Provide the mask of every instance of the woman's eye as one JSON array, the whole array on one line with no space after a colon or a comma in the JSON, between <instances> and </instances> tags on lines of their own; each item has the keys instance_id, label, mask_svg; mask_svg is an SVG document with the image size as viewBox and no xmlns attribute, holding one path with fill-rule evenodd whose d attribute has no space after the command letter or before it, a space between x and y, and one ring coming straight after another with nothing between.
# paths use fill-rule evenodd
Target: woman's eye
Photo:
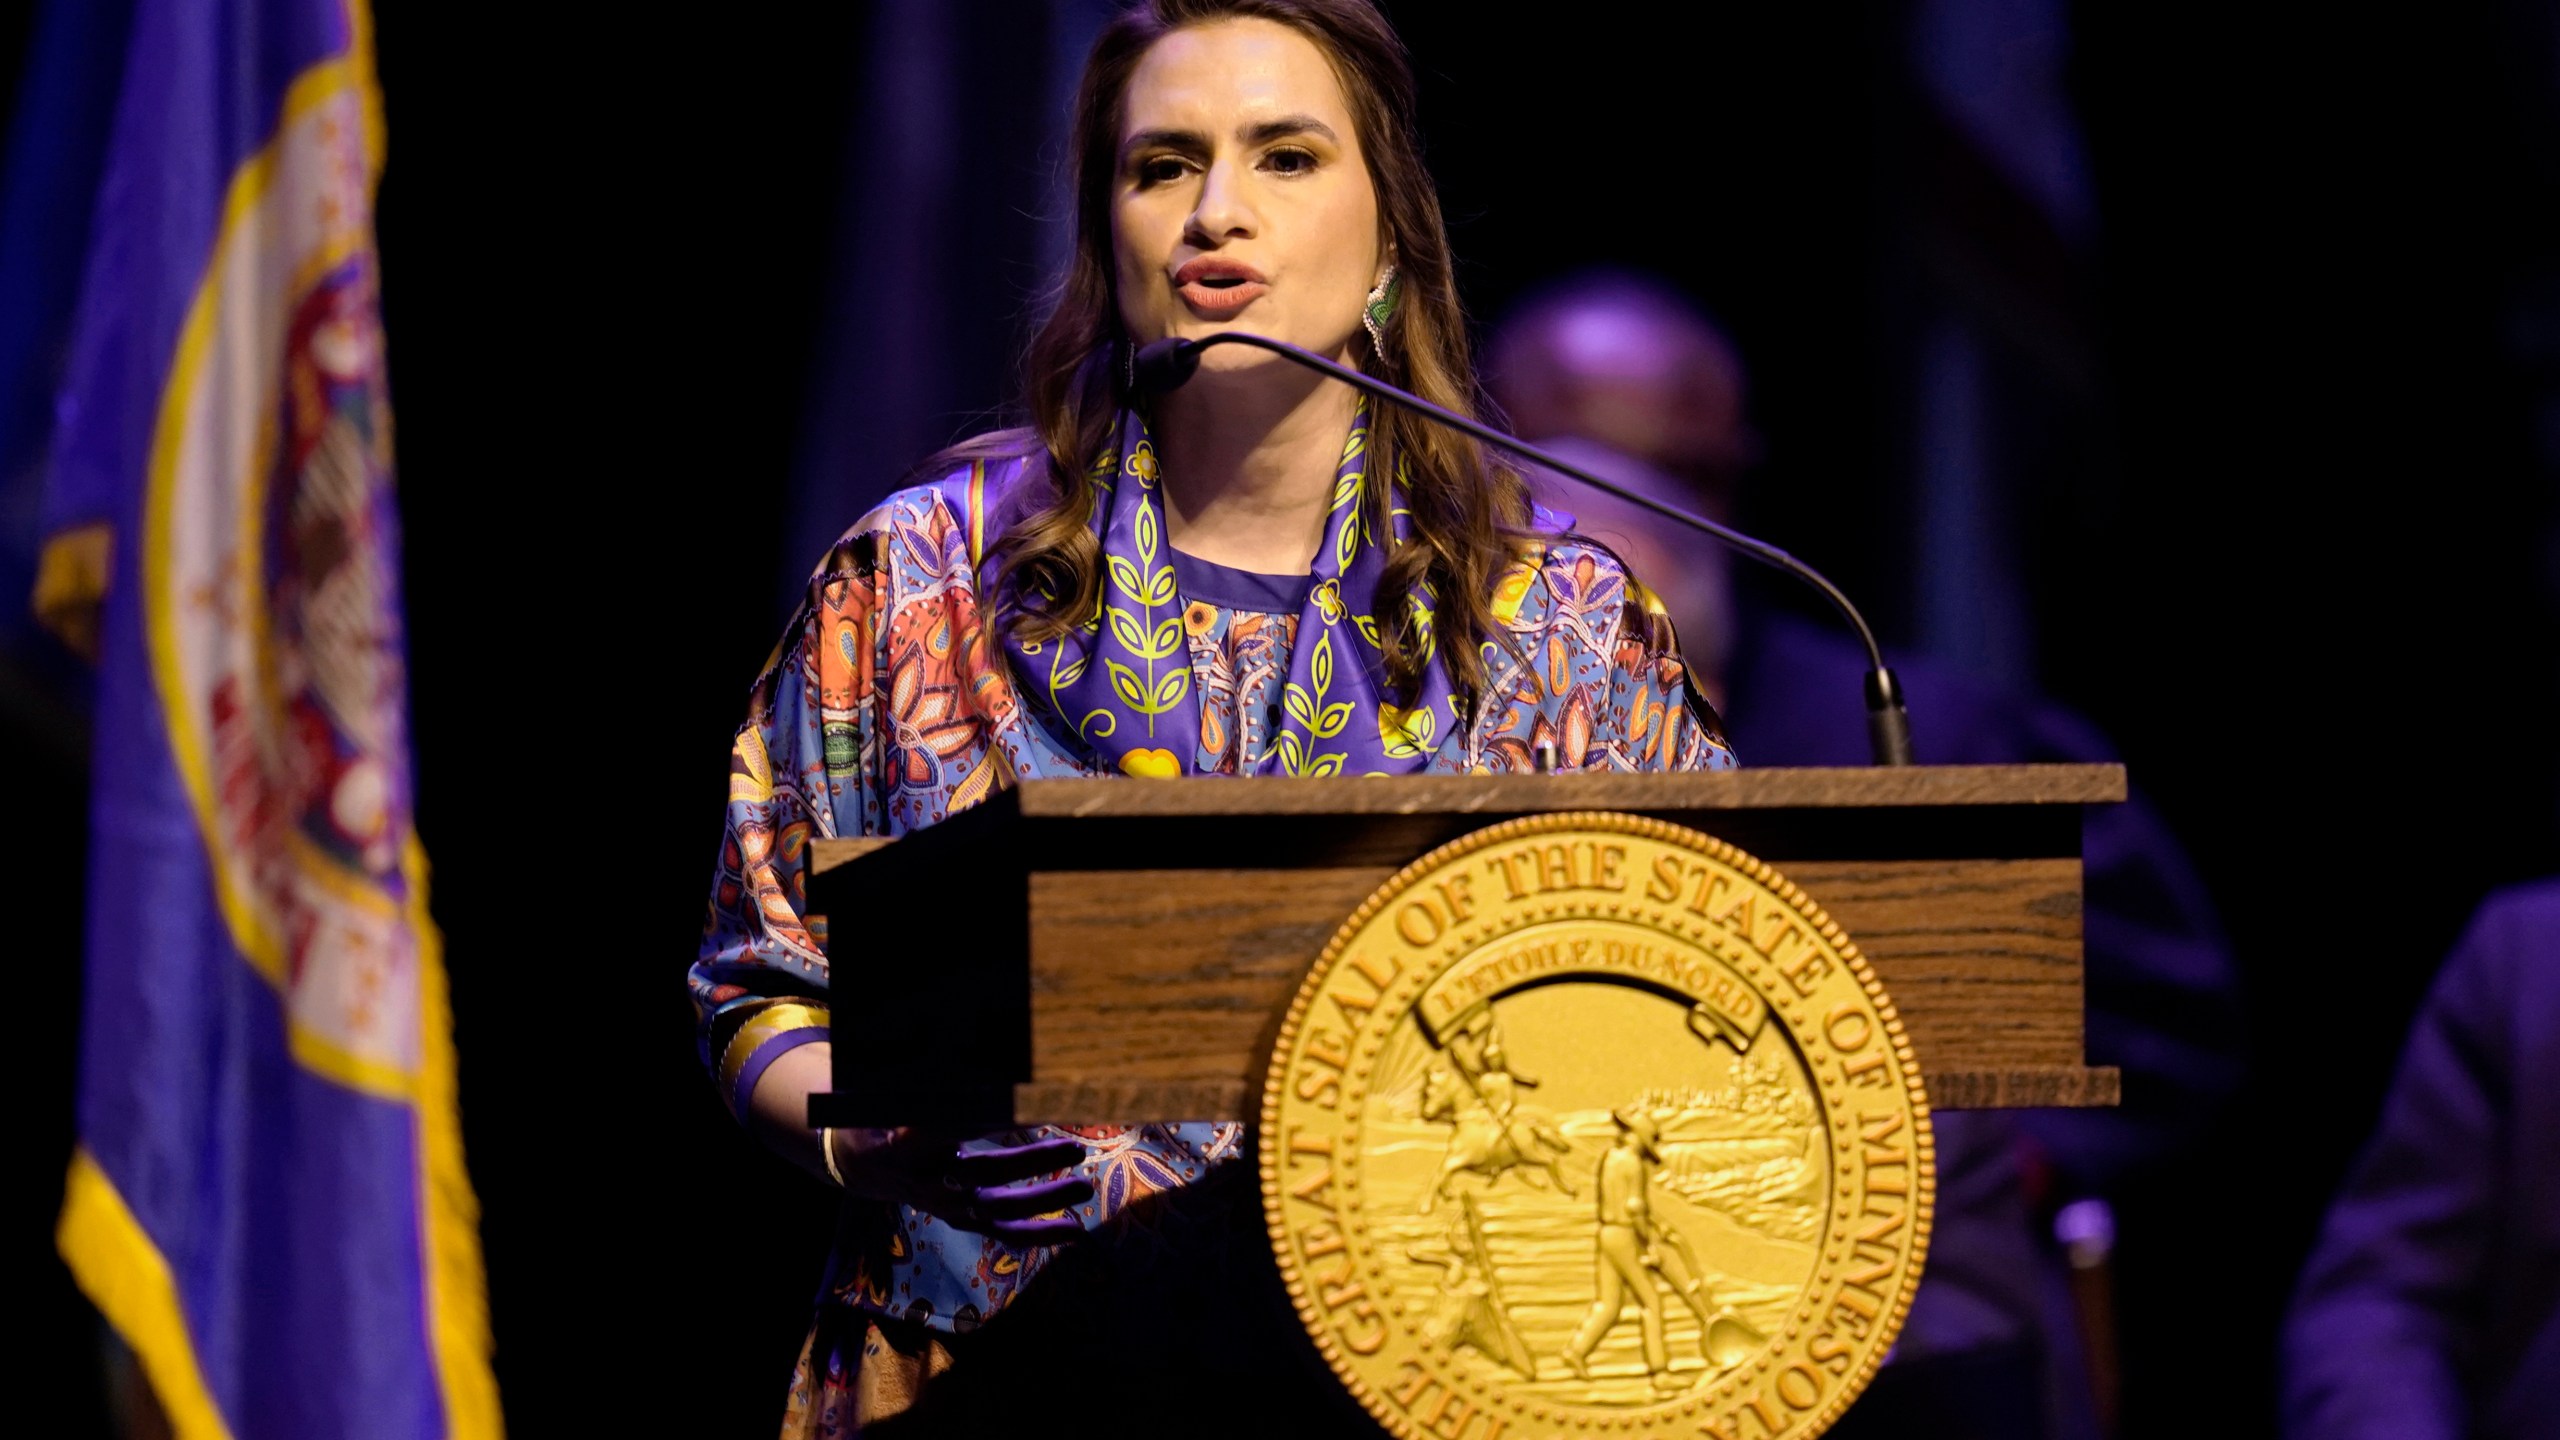
<instances>
[{"instance_id":1,"label":"woman's eye","mask_svg":"<svg viewBox=\"0 0 2560 1440\"><path fill-rule=\"evenodd\" d=\"M1294 149L1281 149L1270 152L1265 159L1265 165L1276 172L1284 174L1301 174L1316 168L1316 157L1310 152Z\"/></svg>"},{"instance_id":2,"label":"woman's eye","mask_svg":"<svg viewBox=\"0 0 2560 1440\"><path fill-rule=\"evenodd\" d=\"M1137 177L1141 186L1151 186L1170 182L1179 179L1186 168L1184 162L1177 157L1159 156L1139 162Z\"/></svg>"}]
</instances>

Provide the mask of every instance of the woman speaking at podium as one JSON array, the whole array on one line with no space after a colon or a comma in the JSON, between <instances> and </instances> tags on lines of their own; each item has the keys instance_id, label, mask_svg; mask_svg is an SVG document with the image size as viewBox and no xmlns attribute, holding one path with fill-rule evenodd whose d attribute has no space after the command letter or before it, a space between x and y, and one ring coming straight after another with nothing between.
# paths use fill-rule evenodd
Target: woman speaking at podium
<instances>
[{"instance_id":1,"label":"woman speaking at podium","mask_svg":"<svg viewBox=\"0 0 2560 1440\"><path fill-rule=\"evenodd\" d=\"M787 1434L844 1435L906 1411L915 1428L977 1371L993 1376L1019 1308L1066 1312L1048 1333L1085 1339L1142 1306L1127 1275L1071 1286L1083 1257L1147 1250L1240 1146L1239 1126L1204 1123L1027 1131L981 1139L807 1128L806 1097L829 1087L827 936L803 919L804 867L814 837L903 834L935 823L1021 778L1405 774L1559 769L1680 770L1730 766L1722 740L1692 714L1669 631L1607 551L1573 541L1477 443L1263 351L1220 346L1178 390L1137 394L1135 347L1234 328L1288 341L1469 413L1478 397L1438 199L1421 160L1402 45L1367 0L1150 0L1111 22L1087 59L1074 118L1075 247L1053 307L1025 357L1024 426L964 442L855 524L821 562L735 737L727 821L702 952L690 975L703 1054L732 1110L776 1150L852 1193L816 1321L791 1388ZM1161 1397L1136 1412L1206 1418L1213 1378L1178 1372L1188 1351L1113 1336ZM949 953L900 955L898 965L967 964L972 942L967 875L911 901L950 914ZM864 944L861 915L829 916L840 954ZM1075 1373L1133 1401L1129 1377ZM1153 1313L1159 1328L1179 1332L1201 1317ZM963 1036L966 1017L918 1017Z\"/></svg>"}]
</instances>

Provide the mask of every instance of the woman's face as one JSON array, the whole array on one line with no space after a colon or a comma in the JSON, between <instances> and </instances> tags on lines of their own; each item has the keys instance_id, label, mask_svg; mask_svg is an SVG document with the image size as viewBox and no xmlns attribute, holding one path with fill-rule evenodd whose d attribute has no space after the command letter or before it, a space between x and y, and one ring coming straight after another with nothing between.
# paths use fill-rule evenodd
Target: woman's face
<instances>
[{"instance_id":1,"label":"woman's face","mask_svg":"<svg viewBox=\"0 0 2560 1440\"><path fill-rule=\"evenodd\" d=\"M1112 203L1121 320L1139 343L1238 328L1347 360L1361 334L1361 311L1382 267L1377 200L1342 89L1323 52L1303 34L1276 22L1245 18L1178 30L1155 43L1136 67L1126 92ZM1223 346L1203 358L1211 369L1271 362L1272 356Z\"/></svg>"}]
</instances>

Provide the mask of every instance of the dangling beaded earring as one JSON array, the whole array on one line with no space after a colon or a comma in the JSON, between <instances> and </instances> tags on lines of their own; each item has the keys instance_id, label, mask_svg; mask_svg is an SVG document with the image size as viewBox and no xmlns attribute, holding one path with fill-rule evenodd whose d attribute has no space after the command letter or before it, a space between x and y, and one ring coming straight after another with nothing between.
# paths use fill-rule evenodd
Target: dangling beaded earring
<instances>
[{"instance_id":1,"label":"dangling beaded earring","mask_svg":"<svg viewBox=\"0 0 2560 1440\"><path fill-rule=\"evenodd\" d=\"M1381 360L1385 359L1383 332L1385 326L1391 318L1401 293L1401 287L1395 266L1389 265L1382 273L1376 285L1367 295L1362 322L1372 341L1374 352Z\"/></svg>"}]
</instances>

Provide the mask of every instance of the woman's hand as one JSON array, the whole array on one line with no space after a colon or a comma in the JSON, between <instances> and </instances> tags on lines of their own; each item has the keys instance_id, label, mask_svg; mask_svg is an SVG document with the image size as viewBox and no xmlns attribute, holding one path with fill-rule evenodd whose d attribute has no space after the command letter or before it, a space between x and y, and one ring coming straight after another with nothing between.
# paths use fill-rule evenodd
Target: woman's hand
<instances>
[{"instance_id":1,"label":"woman's hand","mask_svg":"<svg viewBox=\"0 0 2560 1440\"><path fill-rule=\"evenodd\" d=\"M779 1055L757 1081L751 1099L751 1126L767 1146L820 1178L839 1174L848 1192L921 1209L959 1228L1022 1244L1058 1244L1082 1232L1072 1207L1092 1198L1092 1185L1080 1176L1038 1179L1073 1167L1086 1157L1082 1144L1064 1137L1009 1148L961 1150L962 1137L910 1128L882 1130L837 1129L822 1133L833 1148L832 1159L820 1149L821 1133L808 1127L808 1095L832 1086L831 1045L819 1041Z\"/></svg>"},{"instance_id":2,"label":"woman's hand","mask_svg":"<svg viewBox=\"0 0 2560 1440\"><path fill-rule=\"evenodd\" d=\"M915 1207L959 1228L1019 1244L1059 1244L1083 1232L1071 1208L1093 1197L1092 1185L1080 1175L1058 1175L1086 1158L1082 1144L1063 1137L1003 1148L963 1150L958 1137L906 1128L889 1131L836 1129L827 1133L847 1192Z\"/></svg>"}]
</instances>

